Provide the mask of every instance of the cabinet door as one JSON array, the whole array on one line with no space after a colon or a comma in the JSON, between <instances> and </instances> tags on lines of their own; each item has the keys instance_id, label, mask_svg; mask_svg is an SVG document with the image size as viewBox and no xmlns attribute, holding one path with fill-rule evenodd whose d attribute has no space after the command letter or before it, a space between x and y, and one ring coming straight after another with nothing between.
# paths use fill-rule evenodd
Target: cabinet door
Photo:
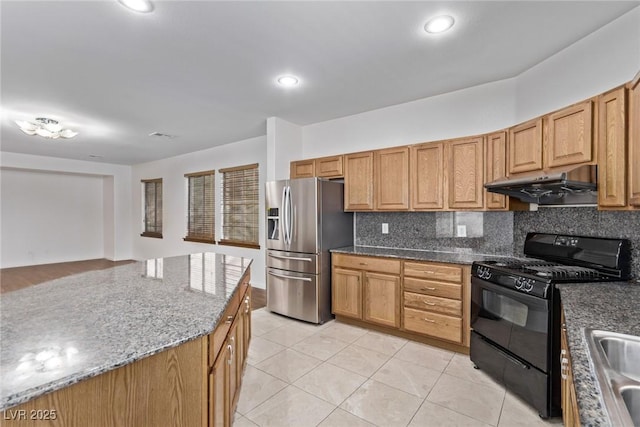
<instances>
[{"instance_id":1,"label":"cabinet door","mask_svg":"<svg viewBox=\"0 0 640 427\"><path fill-rule=\"evenodd\" d=\"M410 148L410 170L411 210L440 210L444 208L444 146L442 142L417 145Z\"/></svg>"},{"instance_id":2,"label":"cabinet door","mask_svg":"<svg viewBox=\"0 0 640 427\"><path fill-rule=\"evenodd\" d=\"M362 273L357 271L333 267L332 276L332 312L335 314L358 319L362 319Z\"/></svg>"},{"instance_id":3,"label":"cabinet door","mask_svg":"<svg viewBox=\"0 0 640 427\"><path fill-rule=\"evenodd\" d=\"M548 116L548 141L546 147L546 167L552 167L589 162L593 161L593 143L592 130L593 124L592 105L592 101L590 100L581 104L569 107Z\"/></svg>"},{"instance_id":4,"label":"cabinet door","mask_svg":"<svg viewBox=\"0 0 640 427\"><path fill-rule=\"evenodd\" d=\"M631 207L640 208L640 72L629 86L629 130L628 153L628 160L629 204Z\"/></svg>"},{"instance_id":5,"label":"cabinet door","mask_svg":"<svg viewBox=\"0 0 640 427\"><path fill-rule=\"evenodd\" d=\"M542 119L537 119L512 127L509 131L508 149L509 167L509 173L513 174L532 171L541 170L543 166L542 157L542 147L543 143L542 134Z\"/></svg>"},{"instance_id":6,"label":"cabinet door","mask_svg":"<svg viewBox=\"0 0 640 427\"><path fill-rule=\"evenodd\" d=\"M483 199L484 191L483 185L484 181L484 162L483 137L477 137L475 138L456 140L448 142L448 180L447 184L448 190L448 207L454 209L470 209L474 208L478 209L483 207L484 203Z\"/></svg>"},{"instance_id":7,"label":"cabinet door","mask_svg":"<svg viewBox=\"0 0 640 427\"><path fill-rule=\"evenodd\" d=\"M209 375L209 427L226 427L231 425L231 402L228 385L229 379L229 362L232 356L230 346L225 342L217 358Z\"/></svg>"},{"instance_id":8,"label":"cabinet door","mask_svg":"<svg viewBox=\"0 0 640 427\"><path fill-rule=\"evenodd\" d=\"M291 162L290 167L290 179L302 178L313 177L315 176L315 165L314 160L304 160L298 161Z\"/></svg>"},{"instance_id":9,"label":"cabinet door","mask_svg":"<svg viewBox=\"0 0 640 427\"><path fill-rule=\"evenodd\" d=\"M400 278L397 276L375 273L365 272L364 297L364 320L375 323L396 328L400 327Z\"/></svg>"},{"instance_id":10,"label":"cabinet door","mask_svg":"<svg viewBox=\"0 0 640 427\"><path fill-rule=\"evenodd\" d=\"M235 405L237 401L237 396L236 395L239 390L238 386L239 384L238 371L242 369L239 362L240 354L238 351L238 323L240 316L237 316L228 337L227 344L227 349L231 352L230 356L227 360L228 379L229 407L230 417L235 413Z\"/></svg>"},{"instance_id":11,"label":"cabinet door","mask_svg":"<svg viewBox=\"0 0 640 427\"><path fill-rule=\"evenodd\" d=\"M343 169L343 155L333 156L315 159L315 172L316 176L320 177L329 178L338 178L344 176Z\"/></svg>"},{"instance_id":12,"label":"cabinet door","mask_svg":"<svg viewBox=\"0 0 640 427\"><path fill-rule=\"evenodd\" d=\"M348 211L353 210L372 210L374 207L374 195L373 186L374 176L373 172L374 166L373 157L373 152L350 154L345 156L345 184L344 189L345 205L344 209Z\"/></svg>"},{"instance_id":13,"label":"cabinet door","mask_svg":"<svg viewBox=\"0 0 640 427\"><path fill-rule=\"evenodd\" d=\"M504 179L507 177L506 168L506 162L507 136L506 132L497 132L487 136L486 142L485 165L486 174L485 175L485 182L487 183L495 181L499 179ZM486 203L486 209L499 210L507 208L507 196L485 191Z\"/></svg>"},{"instance_id":14,"label":"cabinet door","mask_svg":"<svg viewBox=\"0 0 640 427\"><path fill-rule=\"evenodd\" d=\"M598 178L598 203L600 207L626 207L626 192L627 188L626 175L626 137L625 132L626 128L625 121L625 88L620 88L599 97L598 102L599 129L598 134L599 141Z\"/></svg>"},{"instance_id":15,"label":"cabinet door","mask_svg":"<svg viewBox=\"0 0 640 427\"><path fill-rule=\"evenodd\" d=\"M409 206L409 147L391 148L374 152L375 168L376 204L376 210L408 210Z\"/></svg>"}]
</instances>

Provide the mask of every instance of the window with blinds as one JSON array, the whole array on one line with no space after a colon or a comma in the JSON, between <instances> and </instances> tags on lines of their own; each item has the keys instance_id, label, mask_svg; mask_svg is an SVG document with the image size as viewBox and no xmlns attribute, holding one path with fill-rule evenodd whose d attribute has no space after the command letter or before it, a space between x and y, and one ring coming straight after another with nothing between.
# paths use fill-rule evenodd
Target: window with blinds
<instances>
[{"instance_id":1,"label":"window with blinds","mask_svg":"<svg viewBox=\"0 0 640 427\"><path fill-rule=\"evenodd\" d=\"M259 175L258 164L249 165L219 170L222 176L222 239L218 242L222 244L254 248L259 248Z\"/></svg>"},{"instance_id":2,"label":"window with blinds","mask_svg":"<svg viewBox=\"0 0 640 427\"><path fill-rule=\"evenodd\" d=\"M187 234L184 240L206 243L215 243L215 237L214 233L215 227L215 171L198 172L198 173L185 174L188 184L188 203L187 226Z\"/></svg>"},{"instance_id":3,"label":"window with blinds","mask_svg":"<svg viewBox=\"0 0 640 427\"><path fill-rule=\"evenodd\" d=\"M142 180L144 195L144 230L141 236L162 238L162 179L153 179L151 180Z\"/></svg>"}]
</instances>

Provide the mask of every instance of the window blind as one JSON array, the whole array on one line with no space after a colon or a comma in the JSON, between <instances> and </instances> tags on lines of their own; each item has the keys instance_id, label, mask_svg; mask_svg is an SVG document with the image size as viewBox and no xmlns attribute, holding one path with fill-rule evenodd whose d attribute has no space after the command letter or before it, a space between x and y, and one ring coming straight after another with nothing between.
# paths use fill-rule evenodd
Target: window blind
<instances>
[{"instance_id":1,"label":"window blind","mask_svg":"<svg viewBox=\"0 0 640 427\"><path fill-rule=\"evenodd\" d=\"M255 248L259 248L259 208L258 204L259 192L259 175L258 164L252 164L243 166L219 170L222 175L222 238L218 243L223 244Z\"/></svg>"},{"instance_id":2,"label":"window blind","mask_svg":"<svg viewBox=\"0 0 640 427\"><path fill-rule=\"evenodd\" d=\"M188 203L187 234L184 240L208 243L215 243L215 170L188 174L185 175L188 182Z\"/></svg>"},{"instance_id":3,"label":"window blind","mask_svg":"<svg viewBox=\"0 0 640 427\"><path fill-rule=\"evenodd\" d=\"M153 179L151 180L142 180L144 188L144 230L141 236L162 238L162 179Z\"/></svg>"}]
</instances>

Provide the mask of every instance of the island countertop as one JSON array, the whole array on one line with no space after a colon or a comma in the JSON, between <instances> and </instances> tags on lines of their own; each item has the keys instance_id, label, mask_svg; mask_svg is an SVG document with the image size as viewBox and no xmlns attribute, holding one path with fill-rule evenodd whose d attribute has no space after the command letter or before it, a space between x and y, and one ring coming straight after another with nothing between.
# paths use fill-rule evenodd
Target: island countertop
<instances>
[{"instance_id":1,"label":"island countertop","mask_svg":"<svg viewBox=\"0 0 640 427\"><path fill-rule=\"evenodd\" d=\"M572 364L573 376L579 408L581 426L610 426L611 422L602 401L602 397L594 369L590 360L584 328L591 328L633 335L640 336L640 318L636 315L640 301L640 284L630 282L616 282L614 283L569 283L556 285L560 291L565 317L568 341Z\"/></svg>"},{"instance_id":2,"label":"island countertop","mask_svg":"<svg viewBox=\"0 0 640 427\"><path fill-rule=\"evenodd\" d=\"M0 302L0 411L42 395L103 373L210 333L214 330L238 285L249 270L251 259L212 253L201 253L188 255L147 260L103 270L87 272L50 281L2 295Z\"/></svg>"}]
</instances>

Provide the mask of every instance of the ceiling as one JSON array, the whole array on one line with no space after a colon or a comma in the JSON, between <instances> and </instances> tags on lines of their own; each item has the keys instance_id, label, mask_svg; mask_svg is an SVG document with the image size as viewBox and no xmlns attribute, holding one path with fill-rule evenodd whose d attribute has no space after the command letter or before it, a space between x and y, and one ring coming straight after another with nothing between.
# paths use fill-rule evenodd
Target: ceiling
<instances>
[{"instance_id":1,"label":"ceiling","mask_svg":"<svg viewBox=\"0 0 640 427\"><path fill-rule=\"evenodd\" d=\"M266 134L266 118L276 116L302 126L515 76L638 6L638 1L613 1L407 2L299 1L295 2L251 1L155 1L152 14L131 12L116 1L0 1L1 31L2 151L125 164L135 164L216 146ZM51 140L23 134L12 120L31 120L41 116L52 118L80 133L70 140ZM434 37L421 30L428 18L443 13L452 14L457 22L451 31ZM301 78L299 86L283 90L274 79L288 72ZM154 131L176 136L171 138L147 136Z\"/></svg>"}]
</instances>

